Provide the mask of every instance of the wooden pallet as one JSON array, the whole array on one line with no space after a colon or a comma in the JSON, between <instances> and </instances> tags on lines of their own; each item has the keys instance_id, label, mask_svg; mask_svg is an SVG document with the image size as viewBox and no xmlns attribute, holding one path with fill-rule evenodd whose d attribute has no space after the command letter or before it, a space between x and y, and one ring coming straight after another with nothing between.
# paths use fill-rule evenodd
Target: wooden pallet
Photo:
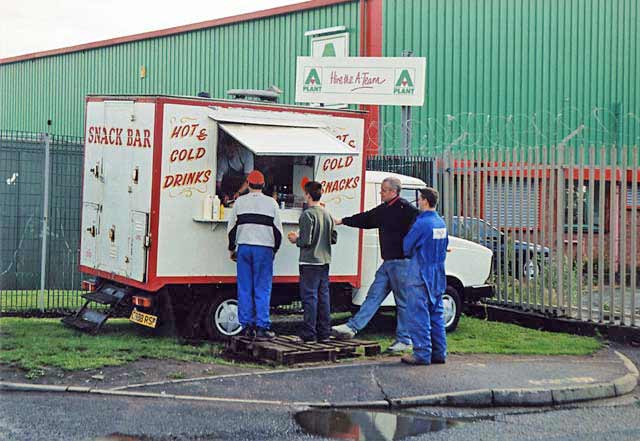
<instances>
[{"instance_id":1,"label":"wooden pallet","mask_svg":"<svg viewBox=\"0 0 640 441\"><path fill-rule=\"evenodd\" d=\"M339 340L332 338L327 342L317 343L306 343L294 336L280 335L269 341L257 341L244 337L237 336L230 339L227 345L229 356L247 358L258 361L275 362L280 364L289 365L301 363L319 362L326 361L334 362L339 359L358 356L355 351L359 348L364 348L364 356L373 356L379 354L381 350L379 343L360 340Z\"/></svg>"}]
</instances>

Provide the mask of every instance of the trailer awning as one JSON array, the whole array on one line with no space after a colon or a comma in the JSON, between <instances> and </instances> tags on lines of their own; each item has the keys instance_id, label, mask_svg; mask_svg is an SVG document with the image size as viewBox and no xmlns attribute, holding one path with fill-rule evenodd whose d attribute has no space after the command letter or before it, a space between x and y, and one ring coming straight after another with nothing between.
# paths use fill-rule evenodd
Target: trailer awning
<instances>
[{"instance_id":1,"label":"trailer awning","mask_svg":"<svg viewBox=\"0 0 640 441\"><path fill-rule=\"evenodd\" d=\"M289 127L277 125L240 124L230 123L219 123L220 128L257 155L282 156L338 155L357 155L358 153L355 149L351 148L336 138L327 129L316 127Z\"/></svg>"},{"instance_id":2,"label":"trailer awning","mask_svg":"<svg viewBox=\"0 0 640 441\"><path fill-rule=\"evenodd\" d=\"M278 112L239 108L226 108L210 107L209 118L221 123L234 123L251 124L272 126L295 127L326 128L327 124L320 117L312 115L290 112Z\"/></svg>"}]
</instances>

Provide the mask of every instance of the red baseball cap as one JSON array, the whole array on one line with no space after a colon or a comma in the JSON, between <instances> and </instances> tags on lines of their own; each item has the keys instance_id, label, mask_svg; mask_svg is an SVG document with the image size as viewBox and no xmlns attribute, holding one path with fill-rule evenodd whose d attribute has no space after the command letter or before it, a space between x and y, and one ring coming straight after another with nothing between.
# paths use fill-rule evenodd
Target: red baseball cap
<instances>
[{"instance_id":1,"label":"red baseball cap","mask_svg":"<svg viewBox=\"0 0 640 441\"><path fill-rule=\"evenodd\" d=\"M265 180L264 176L261 172L257 170L252 170L254 171L250 172L247 178L247 182L250 184L257 185L263 185L265 184Z\"/></svg>"}]
</instances>

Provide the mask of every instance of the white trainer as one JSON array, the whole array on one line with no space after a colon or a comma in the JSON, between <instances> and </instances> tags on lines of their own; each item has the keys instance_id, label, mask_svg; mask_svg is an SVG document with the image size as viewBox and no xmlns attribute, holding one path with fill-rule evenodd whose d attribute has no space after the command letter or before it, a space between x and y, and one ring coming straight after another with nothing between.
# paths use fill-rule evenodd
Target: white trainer
<instances>
[{"instance_id":1,"label":"white trainer","mask_svg":"<svg viewBox=\"0 0 640 441\"><path fill-rule=\"evenodd\" d=\"M412 344L408 344L398 341L394 341L393 344L388 347L387 352L394 353L398 353L410 350L413 348Z\"/></svg>"},{"instance_id":2,"label":"white trainer","mask_svg":"<svg viewBox=\"0 0 640 441\"><path fill-rule=\"evenodd\" d=\"M335 337L339 339L350 339L355 338L356 332L350 328L346 323L341 325L333 326L331 329L331 334Z\"/></svg>"}]
</instances>

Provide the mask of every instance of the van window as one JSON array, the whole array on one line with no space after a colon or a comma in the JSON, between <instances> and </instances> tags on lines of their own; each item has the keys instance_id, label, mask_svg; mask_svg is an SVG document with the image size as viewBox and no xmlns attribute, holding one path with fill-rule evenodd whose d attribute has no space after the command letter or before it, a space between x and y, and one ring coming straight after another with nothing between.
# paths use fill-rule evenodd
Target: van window
<instances>
[{"instance_id":1,"label":"van window","mask_svg":"<svg viewBox=\"0 0 640 441\"><path fill-rule=\"evenodd\" d=\"M418 190L416 189L403 188L400 193L400 197L404 198L405 199L409 202L417 207L418 207Z\"/></svg>"}]
</instances>

